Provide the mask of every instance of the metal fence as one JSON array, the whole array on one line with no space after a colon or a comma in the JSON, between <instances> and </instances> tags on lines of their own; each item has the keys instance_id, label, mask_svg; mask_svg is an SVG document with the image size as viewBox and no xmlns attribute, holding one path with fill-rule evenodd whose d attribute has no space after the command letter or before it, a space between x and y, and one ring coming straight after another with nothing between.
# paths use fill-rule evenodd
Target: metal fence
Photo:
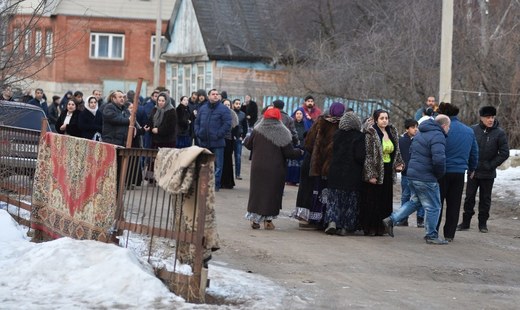
<instances>
[{"instance_id":1,"label":"metal fence","mask_svg":"<svg viewBox=\"0 0 520 310\"><path fill-rule=\"evenodd\" d=\"M122 149L117 150L118 156L118 186L116 215L112 231L113 241L121 246L132 249L137 255L151 264L157 276L174 292L190 302L204 302L207 283L207 270L204 266L205 225L210 167L209 163L213 160L212 155L199 156L196 163L197 171L193 195L170 195L156 185L150 170L158 150L136 149ZM40 132L4 126L0 126L0 201L5 208L20 224L31 227L30 217L33 185L39 141Z\"/></svg>"}]
</instances>

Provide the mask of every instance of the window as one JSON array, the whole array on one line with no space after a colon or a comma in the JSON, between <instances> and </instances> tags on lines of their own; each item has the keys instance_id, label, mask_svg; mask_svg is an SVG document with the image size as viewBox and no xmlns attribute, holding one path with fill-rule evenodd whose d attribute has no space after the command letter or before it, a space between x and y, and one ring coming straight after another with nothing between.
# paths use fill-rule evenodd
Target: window
<instances>
[{"instance_id":1,"label":"window","mask_svg":"<svg viewBox=\"0 0 520 310\"><path fill-rule=\"evenodd\" d=\"M46 30L45 43L45 55L48 57L52 57L53 53L53 32L50 30Z\"/></svg>"},{"instance_id":2,"label":"window","mask_svg":"<svg viewBox=\"0 0 520 310\"><path fill-rule=\"evenodd\" d=\"M35 54L36 56L40 56L41 55L42 45L42 34L41 30L36 30L35 33Z\"/></svg>"},{"instance_id":3,"label":"window","mask_svg":"<svg viewBox=\"0 0 520 310\"><path fill-rule=\"evenodd\" d=\"M197 89L205 89L205 68L204 64L198 64L197 67Z\"/></svg>"},{"instance_id":4,"label":"window","mask_svg":"<svg viewBox=\"0 0 520 310\"><path fill-rule=\"evenodd\" d=\"M170 67L170 83L171 94L172 98L178 98L178 88L177 90L178 84L178 65L176 64L172 64Z\"/></svg>"},{"instance_id":5,"label":"window","mask_svg":"<svg viewBox=\"0 0 520 310\"><path fill-rule=\"evenodd\" d=\"M17 55L19 50L20 43L20 28L14 28L13 33L14 52L14 55Z\"/></svg>"},{"instance_id":6,"label":"window","mask_svg":"<svg viewBox=\"0 0 520 310\"><path fill-rule=\"evenodd\" d=\"M185 65L184 68L184 91L182 95L190 96L191 92L191 65Z\"/></svg>"},{"instance_id":7,"label":"window","mask_svg":"<svg viewBox=\"0 0 520 310\"><path fill-rule=\"evenodd\" d=\"M153 63L155 60L155 50L156 36L154 35L151 36L150 45L150 59ZM161 37L160 47L164 42L165 38L166 37L162 36ZM163 61L165 60L161 60L159 61Z\"/></svg>"},{"instance_id":8,"label":"window","mask_svg":"<svg viewBox=\"0 0 520 310\"><path fill-rule=\"evenodd\" d=\"M124 35L119 34L99 33L91 33L90 58L104 59L123 60L124 58Z\"/></svg>"},{"instance_id":9,"label":"window","mask_svg":"<svg viewBox=\"0 0 520 310\"><path fill-rule=\"evenodd\" d=\"M25 33L24 38L24 53L26 56L30 55L30 46L31 34L31 30L27 30Z\"/></svg>"}]
</instances>

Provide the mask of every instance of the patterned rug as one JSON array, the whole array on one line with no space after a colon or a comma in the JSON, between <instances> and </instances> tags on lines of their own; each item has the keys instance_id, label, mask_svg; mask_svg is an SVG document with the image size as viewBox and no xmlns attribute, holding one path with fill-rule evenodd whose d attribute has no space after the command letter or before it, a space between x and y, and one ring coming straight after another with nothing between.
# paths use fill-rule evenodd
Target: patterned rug
<instances>
[{"instance_id":1,"label":"patterned rug","mask_svg":"<svg viewBox=\"0 0 520 310\"><path fill-rule=\"evenodd\" d=\"M31 220L33 228L44 232L52 238L57 238L66 236L76 239L84 239L97 240L106 242L109 238L109 231L113 222L116 208L117 176L116 146L109 144L52 133L47 133L40 144L34 183Z\"/></svg>"}]
</instances>

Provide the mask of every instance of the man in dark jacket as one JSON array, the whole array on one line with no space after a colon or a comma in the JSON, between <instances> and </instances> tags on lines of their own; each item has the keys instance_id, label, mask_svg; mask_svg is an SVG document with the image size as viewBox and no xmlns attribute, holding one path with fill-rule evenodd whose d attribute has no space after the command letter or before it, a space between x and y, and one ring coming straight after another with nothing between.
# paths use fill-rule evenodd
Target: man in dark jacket
<instances>
[{"instance_id":1,"label":"man in dark jacket","mask_svg":"<svg viewBox=\"0 0 520 310\"><path fill-rule=\"evenodd\" d=\"M457 226L457 230L469 230L471 219L474 214L475 198L477 190L480 190L479 201L479 210L478 219L480 232L484 233L488 233L487 222L491 205L491 199L493 183L496 176L496 168L502 164L509 156L509 150L508 141L505 133L499 126L499 122L495 119L496 113L496 108L489 106L484 106L479 111L480 119L480 123L472 126L479 149L478 165L475 171L467 178L466 195L464 205L463 221Z\"/></svg>"},{"instance_id":2,"label":"man in dark jacket","mask_svg":"<svg viewBox=\"0 0 520 310\"><path fill-rule=\"evenodd\" d=\"M276 100L272 103L275 108L276 108L280 110L282 118L282 122L285 126L291 133L292 138L293 146L296 146L300 144L297 131L296 130L293 118L289 116L286 112L283 111L285 103L281 100Z\"/></svg>"},{"instance_id":3,"label":"man in dark jacket","mask_svg":"<svg viewBox=\"0 0 520 310\"><path fill-rule=\"evenodd\" d=\"M425 210L425 228L426 232L425 239L427 244L447 244L447 241L439 238L437 228L441 205L439 185L437 180L444 176L446 169L446 157L445 153L446 137L450 127L450 118L444 115L439 115L433 120L429 119L419 125L419 132L413 140L411 146L411 156L407 172L410 189L414 193L409 201L382 221L388 234L393 237L393 226L404 219L417 210L419 202Z\"/></svg>"},{"instance_id":4,"label":"man in dark jacket","mask_svg":"<svg viewBox=\"0 0 520 310\"><path fill-rule=\"evenodd\" d=\"M120 91L116 91L111 94L108 102L103 110L103 120L102 141L108 143L119 145L125 147L126 143L128 131L130 113L125 104L124 94Z\"/></svg>"},{"instance_id":5,"label":"man in dark jacket","mask_svg":"<svg viewBox=\"0 0 520 310\"><path fill-rule=\"evenodd\" d=\"M209 91L209 103L201 106L198 111L194 126L195 134L200 146L208 149L215 154L215 188L217 192L220 188L224 157L225 139L226 133L231 131L231 117L230 110L219 101L219 93L215 88Z\"/></svg>"},{"instance_id":6,"label":"man in dark jacket","mask_svg":"<svg viewBox=\"0 0 520 310\"><path fill-rule=\"evenodd\" d=\"M28 102L28 104L29 104L42 108L42 109L47 117L48 117L48 105L45 99L44 98L44 94L43 89L39 88L38 87L35 91L35 97Z\"/></svg>"},{"instance_id":7,"label":"man in dark jacket","mask_svg":"<svg viewBox=\"0 0 520 310\"><path fill-rule=\"evenodd\" d=\"M241 174L241 164L242 144L248 132L248 125L245 113L241 109L241 103L240 99L234 99L232 105L234 112L237 114L238 118L239 125L232 129L232 133L234 137L234 150L233 148L235 163L235 178L238 180L242 180Z\"/></svg>"}]
</instances>

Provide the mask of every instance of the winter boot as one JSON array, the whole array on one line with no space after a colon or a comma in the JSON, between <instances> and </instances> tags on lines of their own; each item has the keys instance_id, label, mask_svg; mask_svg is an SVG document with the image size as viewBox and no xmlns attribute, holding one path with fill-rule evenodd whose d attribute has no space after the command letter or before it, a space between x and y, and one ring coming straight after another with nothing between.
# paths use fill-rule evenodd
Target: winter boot
<instances>
[{"instance_id":1,"label":"winter boot","mask_svg":"<svg viewBox=\"0 0 520 310\"><path fill-rule=\"evenodd\" d=\"M420 228L424 228L424 218L419 216L417 216L417 227Z\"/></svg>"}]
</instances>

